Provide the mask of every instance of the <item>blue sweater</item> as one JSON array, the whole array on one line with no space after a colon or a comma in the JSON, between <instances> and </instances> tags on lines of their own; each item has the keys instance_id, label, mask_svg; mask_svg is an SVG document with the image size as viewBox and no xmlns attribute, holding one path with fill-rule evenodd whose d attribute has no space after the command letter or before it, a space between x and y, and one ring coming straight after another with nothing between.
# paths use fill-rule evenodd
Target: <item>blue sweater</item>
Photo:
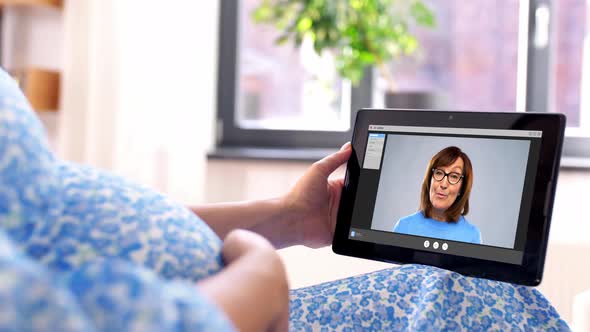
<instances>
[{"instance_id":1,"label":"blue sweater","mask_svg":"<svg viewBox=\"0 0 590 332\"><path fill-rule=\"evenodd\" d=\"M457 223L450 223L437 221L431 218L426 218L423 214L421 210L411 215L402 218L394 225L393 232L401 233L411 235L422 236L470 243L481 244L481 234L479 229L474 225L470 223L461 215Z\"/></svg>"}]
</instances>

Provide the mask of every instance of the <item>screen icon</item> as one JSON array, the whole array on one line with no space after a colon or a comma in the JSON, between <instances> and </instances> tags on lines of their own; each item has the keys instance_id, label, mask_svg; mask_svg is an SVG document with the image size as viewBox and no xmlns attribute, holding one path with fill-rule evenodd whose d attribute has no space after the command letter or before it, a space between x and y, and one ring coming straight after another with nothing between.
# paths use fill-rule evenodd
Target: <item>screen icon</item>
<instances>
[{"instance_id":1,"label":"screen icon","mask_svg":"<svg viewBox=\"0 0 590 332\"><path fill-rule=\"evenodd\" d=\"M355 233L356 234L354 230L352 231L351 231L350 235L351 237L355 237Z\"/></svg>"},{"instance_id":2,"label":"screen icon","mask_svg":"<svg viewBox=\"0 0 590 332\"><path fill-rule=\"evenodd\" d=\"M433 248L436 249L440 248L439 247L439 243L438 242L434 242L433 244Z\"/></svg>"},{"instance_id":3,"label":"screen icon","mask_svg":"<svg viewBox=\"0 0 590 332\"><path fill-rule=\"evenodd\" d=\"M430 243L427 239L424 243L424 247L427 248L430 246Z\"/></svg>"},{"instance_id":4,"label":"screen icon","mask_svg":"<svg viewBox=\"0 0 590 332\"><path fill-rule=\"evenodd\" d=\"M448 248L448 244L447 243L443 243L442 246L442 250L446 251Z\"/></svg>"}]
</instances>

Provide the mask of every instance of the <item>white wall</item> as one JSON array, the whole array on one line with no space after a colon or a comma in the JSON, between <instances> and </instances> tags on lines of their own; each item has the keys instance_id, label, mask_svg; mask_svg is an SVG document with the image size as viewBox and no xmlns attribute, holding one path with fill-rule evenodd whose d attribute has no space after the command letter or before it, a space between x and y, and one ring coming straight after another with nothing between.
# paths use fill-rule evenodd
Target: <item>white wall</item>
<instances>
[{"instance_id":1,"label":"white wall","mask_svg":"<svg viewBox=\"0 0 590 332\"><path fill-rule=\"evenodd\" d=\"M115 116L119 112L117 96L119 72L116 62L120 54L115 41L116 35L113 28L114 18L102 9L109 10L111 1L79 1L73 0L64 2L64 48L64 67L62 73L62 82L60 119L58 153L66 159L78 162L91 164L102 168L113 169L112 153L103 151L105 147L112 146L114 138Z\"/></svg>"},{"instance_id":2,"label":"white wall","mask_svg":"<svg viewBox=\"0 0 590 332\"><path fill-rule=\"evenodd\" d=\"M12 67L25 67L33 65L62 71L61 107L58 114L41 114L56 151L63 158L104 168L165 192L183 202L193 204L204 200L205 153L212 146L215 108L217 55L218 2L173 0L165 1L113 0L66 0L62 11L50 8L8 7L5 13L2 51L4 63Z\"/></svg>"},{"instance_id":3,"label":"white wall","mask_svg":"<svg viewBox=\"0 0 590 332\"><path fill-rule=\"evenodd\" d=\"M145 183L149 182L185 202L199 202L204 199L205 153L212 146L216 95L218 8L218 1L187 1L183 0L151 1L128 0L117 2L119 16L121 57L120 106L123 110L117 130L118 137L116 146L115 163L122 172ZM141 6L141 15L137 13Z\"/></svg>"}]
</instances>

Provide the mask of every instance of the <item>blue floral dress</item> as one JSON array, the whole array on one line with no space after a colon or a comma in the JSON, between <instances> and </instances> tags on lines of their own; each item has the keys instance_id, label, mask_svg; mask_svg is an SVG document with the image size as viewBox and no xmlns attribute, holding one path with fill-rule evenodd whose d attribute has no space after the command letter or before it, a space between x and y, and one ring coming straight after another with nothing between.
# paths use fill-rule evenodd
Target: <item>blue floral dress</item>
<instances>
[{"instance_id":1,"label":"blue floral dress","mask_svg":"<svg viewBox=\"0 0 590 332\"><path fill-rule=\"evenodd\" d=\"M105 172L60 160L49 151L43 129L13 80L0 70L0 331L231 331L235 328L223 312L194 286L194 282L218 272L223 268L220 240L207 225L187 209L154 191ZM543 296L536 289L465 277L455 273L427 266L409 265L291 291L290 329L296 331L499 330L503 331L570 330Z\"/></svg>"}]
</instances>

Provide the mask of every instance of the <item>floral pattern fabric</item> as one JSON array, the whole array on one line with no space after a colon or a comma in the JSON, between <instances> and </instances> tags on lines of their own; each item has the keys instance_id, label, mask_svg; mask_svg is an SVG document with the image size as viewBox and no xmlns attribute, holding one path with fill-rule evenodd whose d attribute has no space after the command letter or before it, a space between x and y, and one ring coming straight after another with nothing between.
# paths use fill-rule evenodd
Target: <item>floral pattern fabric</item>
<instances>
[{"instance_id":1,"label":"floral pattern fabric","mask_svg":"<svg viewBox=\"0 0 590 332\"><path fill-rule=\"evenodd\" d=\"M103 171L59 160L49 150L43 129L13 80L5 72L0 73L0 331L233 331L234 327L221 310L194 287L195 282L219 272L223 268L220 240L207 225L187 209L164 196ZM568 330L567 326L543 296L534 289L478 279L469 278L433 267L410 265L291 291L290 329L295 331L476 330Z\"/></svg>"},{"instance_id":2,"label":"floral pattern fabric","mask_svg":"<svg viewBox=\"0 0 590 332\"><path fill-rule=\"evenodd\" d=\"M569 328L542 294L533 288L463 276L457 273L429 266L412 265L398 267L291 291L290 319L293 331L569 331Z\"/></svg>"},{"instance_id":3,"label":"floral pattern fabric","mask_svg":"<svg viewBox=\"0 0 590 332\"><path fill-rule=\"evenodd\" d=\"M224 314L210 300L199 294L194 282L222 270L221 241L209 227L188 210L165 197L121 178L92 168L61 161L49 151L43 129L13 80L5 72L0 72L0 331L233 331L234 327Z\"/></svg>"}]
</instances>

